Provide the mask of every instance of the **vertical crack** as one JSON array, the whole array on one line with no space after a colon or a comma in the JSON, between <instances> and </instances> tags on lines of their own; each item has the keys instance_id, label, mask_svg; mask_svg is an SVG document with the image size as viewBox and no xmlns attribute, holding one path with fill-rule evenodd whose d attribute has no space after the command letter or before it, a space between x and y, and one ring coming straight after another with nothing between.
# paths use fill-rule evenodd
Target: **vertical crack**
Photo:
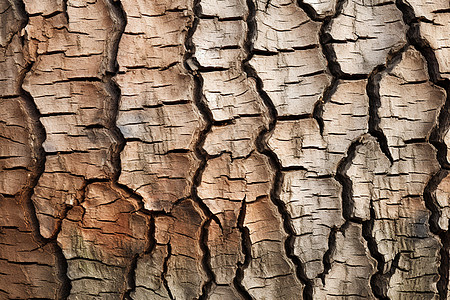
<instances>
[{"instance_id":1,"label":"vertical crack","mask_svg":"<svg viewBox=\"0 0 450 300\"><path fill-rule=\"evenodd\" d=\"M58 299L65 299L69 296L71 288L71 282L67 275L68 264L60 248L55 239L45 239L40 233L39 223L34 205L31 199L37 184L45 169L46 155L43 146L46 136L46 132L44 127L40 120L40 112L31 94L22 87L26 76L32 69L34 64L33 61L27 60L25 68L21 72L18 79L18 85L20 88L20 93L26 113L31 120L31 127L33 134L34 146L36 165L34 169L34 175L28 187L19 195L33 235L35 239L42 247L48 244L52 245L56 259L57 276L60 282L60 287L56 295ZM24 17L24 22L21 24L19 32L23 30L29 22L29 16L25 8L25 3L22 1L15 1L16 6L20 15ZM26 49L26 37L21 35L21 41L22 49Z\"/></svg>"},{"instance_id":2,"label":"vertical crack","mask_svg":"<svg viewBox=\"0 0 450 300\"><path fill-rule=\"evenodd\" d=\"M275 172L274 184L270 194L271 200L277 208L282 217L284 229L288 236L285 241L285 250L286 254L296 267L296 275L299 280L304 286L303 295L303 299L307 300L312 299L313 289L312 281L306 277L303 264L300 260L294 253L295 231L293 227L291 218L284 204L280 198L281 188L283 180L282 167L274 152L269 149L266 138L274 130L277 121L278 113L272 101L266 92L264 91L262 79L258 76L256 71L249 63L253 56L253 40L256 35L257 30L256 19L256 7L253 0L247 0L247 4L249 13L247 19L247 24L248 30L245 42L245 47L248 54L242 64L244 72L250 77L254 79L256 83L257 92L267 108L269 113L269 127L261 130L256 140L256 147L258 152L268 157L272 168Z\"/></svg>"},{"instance_id":3,"label":"vertical crack","mask_svg":"<svg viewBox=\"0 0 450 300\"><path fill-rule=\"evenodd\" d=\"M131 261L128 267L127 266L128 271L126 274L127 288L123 295L122 299L125 300L130 300L132 299L130 295L135 290L136 286L136 272L139 255L140 254L135 254L131 260Z\"/></svg>"},{"instance_id":4,"label":"vertical crack","mask_svg":"<svg viewBox=\"0 0 450 300\"><path fill-rule=\"evenodd\" d=\"M249 300L254 299L245 288L242 283L244 276L244 271L249 265L252 258L251 251L251 243L249 229L244 226L244 222L246 213L246 200L244 197L242 204L239 214L238 219L238 228L241 234L241 240L243 252L245 257L243 263L239 262L237 268L235 277L233 281L235 287L238 292L245 300Z\"/></svg>"},{"instance_id":5,"label":"vertical crack","mask_svg":"<svg viewBox=\"0 0 450 300\"><path fill-rule=\"evenodd\" d=\"M408 43L389 57L388 57L385 64L375 67L367 79L366 92L369 99L369 134L375 138L382 152L388 159L392 165L394 161L388 145L387 138L379 126L380 122L378 111L381 106L381 100L379 92L380 87L381 73L392 69L401 59L402 55L408 47ZM370 285L373 293L378 299L387 300L387 291L390 277L394 274L396 266L395 258L389 271L385 272L386 263L383 256L378 250L378 246L373 234L373 228L375 220L375 213L373 205L373 201L371 198L370 203L370 220L362 221L362 226L363 236L366 241L371 255L377 262L377 272L370 278ZM349 178L344 180L343 183L347 181L351 182Z\"/></svg>"},{"instance_id":6,"label":"vertical crack","mask_svg":"<svg viewBox=\"0 0 450 300\"><path fill-rule=\"evenodd\" d=\"M441 229L439 225L439 219L441 216L439 204L437 202L434 193L440 183L450 172L441 168L430 180L424 190L424 199L426 207L431 213L429 220L430 231L437 236L438 236L441 242L442 246L440 250L441 263L438 269L440 277L437 283L437 287L440 299L447 299L449 278L449 259L450 239L449 232Z\"/></svg>"},{"instance_id":7,"label":"vertical crack","mask_svg":"<svg viewBox=\"0 0 450 300\"><path fill-rule=\"evenodd\" d=\"M364 221L362 223L362 232L363 238L367 241L367 245L369 249L371 255L377 262L377 272L371 277L370 282L370 286L374 295L378 299L385 300L390 299L386 297L387 292L386 288L387 286L385 276L383 276L383 272L385 267L385 262L384 257L378 250L378 246L376 240L372 236L374 224L375 216L375 212L372 203L370 205L370 220Z\"/></svg>"},{"instance_id":8,"label":"vertical crack","mask_svg":"<svg viewBox=\"0 0 450 300\"><path fill-rule=\"evenodd\" d=\"M339 230L343 232L350 222L361 224L362 228L362 237L366 240L370 255L373 258L377 261L377 271L370 279L370 287L373 293L376 298L385 300L388 299L385 295L387 294L386 288L387 286L386 281L389 276L383 275L385 264L384 257L379 253L376 241L372 235L375 217L375 212L372 203L372 199L370 202L370 219L365 221L352 215L352 208L354 207L353 190L353 184L347 173L356 155L357 147L361 145L361 137L350 145L346 157L341 160L338 166L335 178L342 186L342 206L343 216L346 221Z\"/></svg>"},{"instance_id":9,"label":"vertical crack","mask_svg":"<svg viewBox=\"0 0 450 300\"><path fill-rule=\"evenodd\" d=\"M173 300L175 299L171 291L166 277L167 277L168 267L168 262L171 257L172 253L172 249L171 247L170 240L169 243L167 245L167 255L164 259L163 266L163 271L161 275L161 279L166 290L170 299Z\"/></svg>"},{"instance_id":10,"label":"vertical crack","mask_svg":"<svg viewBox=\"0 0 450 300\"><path fill-rule=\"evenodd\" d=\"M212 286L216 281L214 272L212 271L211 262L211 257L208 246L208 231L212 218L208 217L203 223L201 227L200 240L200 247L203 253L202 261L202 265L209 279L202 288L202 295L200 295L199 300L207 300Z\"/></svg>"},{"instance_id":11,"label":"vertical crack","mask_svg":"<svg viewBox=\"0 0 450 300\"><path fill-rule=\"evenodd\" d=\"M198 25L201 13L201 8L200 4L201 0L194 0L193 5L194 19L191 27L188 28L184 45L186 50L183 61L184 66L194 79L194 101L196 106L206 123L205 127L201 131L195 145L195 153L200 162L199 166L194 175L191 191L191 197L199 206L205 215L207 220L202 223L199 243L203 253L202 262L203 269L207 275L208 279L202 286L202 293L198 299L207 299L208 295L215 280L215 277L210 264L210 255L207 240L209 224L213 220L221 226L219 219L211 211L198 195L198 187L201 183L202 176L207 164L208 154L203 148L207 135L210 131L213 123L213 116L203 99L203 79L199 71L200 66L194 56L196 50L193 41L193 37Z\"/></svg>"},{"instance_id":12,"label":"vertical crack","mask_svg":"<svg viewBox=\"0 0 450 300\"><path fill-rule=\"evenodd\" d=\"M438 237L442 245L440 252L440 265L438 270L440 277L437 286L440 299L447 299L448 294L450 259L449 255L450 247L450 232L441 230L437 222L440 216L440 208L433 195L437 187L442 180L448 173L450 166L447 160L447 146L444 142L444 138L450 127L450 80L441 78L439 71L439 65L433 50L427 41L421 37L419 23L422 19L416 16L413 9L408 3L403 0L396 0L395 2L398 9L402 12L404 21L409 27L407 34L407 41L417 49L422 55L425 58L430 81L437 86L442 88L446 91L447 97L444 105L441 109L438 120L433 129L430 136L429 141L437 150L437 160L440 166L440 170L432 177L425 188L423 197L427 208L431 213L429 220L430 231Z\"/></svg>"},{"instance_id":13,"label":"vertical crack","mask_svg":"<svg viewBox=\"0 0 450 300\"><path fill-rule=\"evenodd\" d=\"M448 299L448 289L449 277L450 267L449 269L450 261L450 257L449 253L450 245L450 237L448 231L447 232L443 232L439 235L442 245L443 245L440 251L441 261L439 268L439 273L440 277L438 282L437 287L439 294L439 299L444 300Z\"/></svg>"},{"instance_id":14,"label":"vertical crack","mask_svg":"<svg viewBox=\"0 0 450 300\"><path fill-rule=\"evenodd\" d=\"M317 275L317 277L321 279L323 285L325 286L325 278L331 269L332 256L334 253L336 249L336 237L338 232L343 232L344 230L344 225L348 224L348 220L345 224L340 227L332 227L328 238L328 248L323 257L323 264L324 268L323 272Z\"/></svg>"},{"instance_id":15,"label":"vertical crack","mask_svg":"<svg viewBox=\"0 0 450 300\"><path fill-rule=\"evenodd\" d=\"M320 19L308 5L299 0L298 4L308 15L313 21L323 21L319 35L319 39L323 53L328 63L328 69L333 77L330 85L325 91L321 100L316 103L313 116L319 124L321 133L323 136L323 104L329 102L338 85L340 79L368 79L366 89L369 100L369 133L376 138L383 152L392 164L393 160L388 147L386 138L379 126L378 108L380 107L379 89L380 71L385 69L385 66L376 67L369 77L365 75L352 75L343 73L337 61L336 54L331 43L333 39L329 33L332 20L339 16L342 12L346 0L338 0L336 7L336 11L334 15ZM320 276L324 285L325 276L329 271L331 267L330 262L330 256L336 247L336 233L343 230L352 222L362 224L363 236L367 242L370 251L370 255L377 260L378 272L371 278L370 283L372 291L377 298L384 299L383 293L380 289L383 285L380 284L379 276L382 272L384 267L384 259L378 251L376 242L372 237L372 230L375 215L371 204L371 219L367 222L353 216L351 209L354 203L352 185L351 179L345 174L350 166L355 155L357 146L361 144L361 138L357 138L350 146L347 151L347 155L340 162L338 166L335 178L342 186L342 211L345 222L340 228L333 229L329 237L329 248L324 257L324 271ZM406 48L405 45L396 55L403 52Z\"/></svg>"},{"instance_id":16,"label":"vertical crack","mask_svg":"<svg viewBox=\"0 0 450 300\"><path fill-rule=\"evenodd\" d=\"M117 121L120 108L121 94L121 90L115 79L119 71L119 66L117 60L120 42L127 25L127 18L126 13L120 0L107 0L106 2L110 11L110 17L114 24L114 32L107 49L108 53L106 64L106 72L102 79L109 94L113 102L112 105L113 109L111 118L109 124L107 124L108 128L117 139L117 144L113 145L111 162L114 170L111 179L113 186L119 189L119 191L124 192L130 197L137 201L139 207L138 211L151 217L147 229L148 245L143 253L134 255L127 267L126 278L127 284L127 288L123 295L122 299L131 299L131 294L136 290L136 272L138 260L143 254L150 253L156 245L155 236L155 223L154 216L144 208L144 204L143 197L139 195L130 188L124 185L118 183L121 172L121 164L120 155L126 145L126 141L121 131L117 126Z\"/></svg>"},{"instance_id":17,"label":"vertical crack","mask_svg":"<svg viewBox=\"0 0 450 300\"><path fill-rule=\"evenodd\" d=\"M378 114L378 111L381 106L381 101L379 92L381 76L380 72L384 71L387 67L385 65L375 68L369 76L368 81L366 88L366 91L369 98L369 134L376 138L381 150L391 163L391 166L394 160L388 146L387 138L383 132L379 125L381 120ZM392 65L391 68L401 59L401 53L406 49L406 45L402 50L399 51L398 55ZM387 65L391 64L391 62L388 62Z\"/></svg>"},{"instance_id":18,"label":"vertical crack","mask_svg":"<svg viewBox=\"0 0 450 300\"><path fill-rule=\"evenodd\" d=\"M127 19L126 14L120 1L116 0L107 0L107 3L110 9L110 16L113 21L115 28L115 32L113 35L108 57L110 61L106 62L108 66L106 74L103 79L106 87L113 101L113 110L112 115L108 129L115 135L118 140L118 145L113 149L112 162L114 169L114 173L112 177L112 181L122 188L122 186L117 183L121 173L121 168L120 155L124 148L126 143L124 136L117 126L117 119L119 114L119 110L121 97L121 91L119 86L116 82L114 78L117 74L119 69L117 59L120 41L127 25ZM137 196L131 189L125 189L131 194ZM142 197L137 197L138 199L142 201Z\"/></svg>"}]
</instances>

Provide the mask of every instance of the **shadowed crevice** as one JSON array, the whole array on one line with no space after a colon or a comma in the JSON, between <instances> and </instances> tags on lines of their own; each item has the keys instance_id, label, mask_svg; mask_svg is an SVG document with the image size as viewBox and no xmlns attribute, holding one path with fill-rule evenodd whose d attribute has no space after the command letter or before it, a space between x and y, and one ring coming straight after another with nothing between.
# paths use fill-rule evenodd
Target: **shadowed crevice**
<instances>
[{"instance_id":1,"label":"shadowed crevice","mask_svg":"<svg viewBox=\"0 0 450 300\"><path fill-rule=\"evenodd\" d=\"M397 8L402 12L404 21L410 27L407 33L407 38L409 43L414 46L416 50L420 52L425 59L428 71L429 80L437 86L443 88L446 92L447 96L446 101L440 112L437 123L432 130L429 141L437 150L437 160L442 168L434 175L425 188L423 197L427 208L431 213L429 220L430 229L439 239L442 245L440 252L441 259L440 260L439 273L440 277L437 283L437 287L440 299L447 299L448 295L449 275L450 262L449 255L450 247L449 236L449 232L439 228L438 221L440 214L440 208L435 198L434 193L438 185L446 175L450 166L447 159L448 148L444 142L444 138L450 127L450 80L444 79L440 76L439 67L435 54L428 41L421 37L420 28L420 22L429 22L424 18L415 16L414 9L404 0L396 0Z\"/></svg>"},{"instance_id":2,"label":"shadowed crevice","mask_svg":"<svg viewBox=\"0 0 450 300\"><path fill-rule=\"evenodd\" d=\"M31 129L35 145L33 150L36 162L32 171L33 175L30 180L28 186L17 196L21 203L25 211L25 215L29 221L33 236L36 242L42 247L48 244L53 248L53 252L56 258L57 277L59 282L59 288L56 296L60 299L65 299L69 296L71 288L71 282L67 275L68 263L55 239L46 239L40 233L40 227L39 222L34 204L31 198L34 192L36 186L45 169L46 155L43 146L46 136L46 132L44 127L40 120L41 115L37 106L31 94L22 87L26 76L31 72L34 62L29 60L26 66L20 73L18 80L18 84L21 98L23 99L22 104L25 109L25 112L31 121ZM19 32L25 28L29 21L29 16L25 9L25 5L23 1L14 1L15 6L19 14L23 19L21 23ZM27 41L25 35L20 37L22 48L26 48Z\"/></svg>"},{"instance_id":3,"label":"shadowed crevice","mask_svg":"<svg viewBox=\"0 0 450 300\"><path fill-rule=\"evenodd\" d=\"M263 101L268 110L269 128L263 128L256 139L256 147L258 152L268 157L272 168L275 172L274 184L271 190L270 198L282 216L284 229L288 236L285 242L285 251L287 256L294 264L296 268L296 275L299 281L304 285L303 294L303 299L308 300L312 299L313 289L312 281L306 277L304 267L302 263L298 257L294 255L294 251L295 231L292 224L291 218L284 204L279 197L283 180L282 169L281 165L273 151L271 151L267 144L267 137L274 130L277 120L278 114L274 104L268 95L264 90L262 80L258 75L256 71L249 63L254 54L253 47L253 41L257 33L256 14L256 8L253 0L247 0L249 14L247 20L248 33L245 43L245 47L248 54L247 58L242 62L243 69L247 75L255 80L258 94Z\"/></svg>"},{"instance_id":4,"label":"shadowed crevice","mask_svg":"<svg viewBox=\"0 0 450 300\"><path fill-rule=\"evenodd\" d=\"M161 274L161 279L166 290L170 299L172 300L176 300L175 299L170 289L167 279L168 266L168 262L171 257L172 253L172 248L170 242L166 245L167 249L167 255L164 259L163 266L163 270Z\"/></svg>"},{"instance_id":5,"label":"shadowed crevice","mask_svg":"<svg viewBox=\"0 0 450 300\"><path fill-rule=\"evenodd\" d=\"M188 29L184 43L186 50L183 60L184 66L191 75L194 81L194 91L193 95L195 104L206 123L204 128L200 132L194 148L195 153L200 162L198 169L195 172L191 189L191 197L199 206L208 220L202 223L199 244L203 253L202 260L202 266L208 278L203 284L202 289L202 293L198 299L207 299L210 291L215 281L215 277L210 264L210 255L207 243L207 235L209 225L212 219L221 227L220 220L210 210L198 195L198 188L201 183L203 173L206 167L207 162L210 157L203 148L207 135L210 131L213 123L213 116L203 98L203 79L200 73L200 65L194 56L196 50L193 41L194 34L198 26L201 14L201 8L200 4L201 0L194 0L193 5L194 19L192 25Z\"/></svg>"},{"instance_id":6,"label":"shadowed crevice","mask_svg":"<svg viewBox=\"0 0 450 300\"><path fill-rule=\"evenodd\" d=\"M249 230L248 228L244 226L245 217L246 213L246 199L243 199L241 207L238 218L238 222L237 226L241 234L241 238L242 248L244 256L244 262L238 262L237 266L236 273L233 283L235 287L238 292L245 300L249 300L254 299L245 288L242 283L244 276L244 271L249 265L252 258L251 251L251 242Z\"/></svg>"}]
</instances>

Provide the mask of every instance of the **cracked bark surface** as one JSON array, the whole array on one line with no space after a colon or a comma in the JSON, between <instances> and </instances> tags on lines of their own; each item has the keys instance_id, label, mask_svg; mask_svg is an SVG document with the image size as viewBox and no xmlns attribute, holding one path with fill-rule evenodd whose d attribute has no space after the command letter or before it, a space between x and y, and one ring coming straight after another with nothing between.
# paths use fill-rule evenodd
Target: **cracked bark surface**
<instances>
[{"instance_id":1,"label":"cracked bark surface","mask_svg":"<svg viewBox=\"0 0 450 300\"><path fill-rule=\"evenodd\" d=\"M448 299L450 271L450 177L449 59L449 1L401 0L298 0L128 0L0 0L0 237L0 299Z\"/></svg>"}]
</instances>

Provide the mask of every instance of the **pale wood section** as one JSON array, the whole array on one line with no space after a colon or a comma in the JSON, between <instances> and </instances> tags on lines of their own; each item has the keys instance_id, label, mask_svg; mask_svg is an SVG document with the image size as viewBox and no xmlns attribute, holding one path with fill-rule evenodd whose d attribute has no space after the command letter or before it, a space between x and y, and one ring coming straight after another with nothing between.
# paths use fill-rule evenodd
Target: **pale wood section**
<instances>
[{"instance_id":1,"label":"pale wood section","mask_svg":"<svg viewBox=\"0 0 450 300\"><path fill-rule=\"evenodd\" d=\"M328 145L328 149L329 157L327 163L327 169L335 173L340 160L345 157L350 146L360 136L368 132L369 110L369 99L366 92L366 80L360 80L352 81L343 80L338 82L337 89L331 97L330 101L324 104L322 117L324 125L323 136Z\"/></svg>"},{"instance_id":2,"label":"pale wood section","mask_svg":"<svg viewBox=\"0 0 450 300\"><path fill-rule=\"evenodd\" d=\"M214 121L228 121L242 116L255 115L262 115L267 116L267 110L257 92L255 82L253 78L249 78L237 64L236 68L232 68L224 71L206 72L202 72L204 100L212 114Z\"/></svg>"},{"instance_id":3,"label":"pale wood section","mask_svg":"<svg viewBox=\"0 0 450 300\"><path fill-rule=\"evenodd\" d=\"M336 0L303 0L302 2L312 7L318 16L321 17L331 16L335 14L336 10L336 5L338 1Z\"/></svg>"},{"instance_id":4,"label":"pale wood section","mask_svg":"<svg viewBox=\"0 0 450 300\"><path fill-rule=\"evenodd\" d=\"M242 20L231 20L221 21L217 19L200 19L196 30L193 36L193 43L196 45L195 56L201 67L222 68L234 68L239 69L242 60L245 58L246 54L243 46L246 35L247 28L246 23Z\"/></svg>"},{"instance_id":5,"label":"pale wood section","mask_svg":"<svg viewBox=\"0 0 450 300\"><path fill-rule=\"evenodd\" d=\"M449 62L450 51L448 46L450 39L448 33L450 29L450 13L446 12L447 13L442 13L436 14L434 20L433 20L436 25L430 23L422 22L420 24L420 29L421 37L426 40L432 49L438 63L439 77L446 79L450 79L450 60ZM450 9L448 5L446 10Z\"/></svg>"},{"instance_id":6,"label":"pale wood section","mask_svg":"<svg viewBox=\"0 0 450 300\"><path fill-rule=\"evenodd\" d=\"M155 237L158 244L166 245L166 250L170 246L169 256L165 258L167 261L167 273L163 276L167 282L167 286L171 293L174 299L180 299L185 300L199 297L202 293L202 286L206 282L207 276L202 266L202 253L199 242L200 240L201 226L205 219L205 216L198 206L192 200L188 199L180 202L172 209L172 216L165 216L156 218L155 225L156 230Z\"/></svg>"},{"instance_id":7,"label":"pale wood section","mask_svg":"<svg viewBox=\"0 0 450 300\"><path fill-rule=\"evenodd\" d=\"M303 285L296 276L296 270L294 265L286 256L284 247L285 243L286 235L283 230L283 220L276 207L268 197L261 197L254 202L250 202L246 200L246 213L244 221L244 226L248 228L251 247L251 260L249 265L244 271L244 277L242 283L252 297L256 299L288 299L286 300L302 299Z\"/></svg>"},{"instance_id":8,"label":"pale wood section","mask_svg":"<svg viewBox=\"0 0 450 300\"><path fill-rule=\"evenodd\" d=\"M256 21L257 27L256 38L254 42L254 49L262 51L268 51L275 52L281 50L292 50L299 48L311 46L319 44L319 39L318 32L320 28L320 23L312 21L304 11L297 6L296 1L292 0L274 0L270 1L262 0L256 0Z\"/></svg>"},{"instance_id":9,"label":"pale wood section","mask_svg":"<svg viewBox=\"0 0 450 300\"><path fill-rule=\"evenodd\" d=\"M374 215L374 226L372 232L372 236L376 244L377 250L383 257L385 263L381 274L393 272L388 281L383 284L384 294L390 298L417 297L417 293L421 293L421 299L435 299L437 277L440 256L439 252L440 242L430 231L428 222L430 213L425 206L422 196L426 185L434 173L440 169L436 159L436 151L429 144L421 143L412 143L400 149L400 160L396 160L386 171L382 171L372 164L366 165L360 165L356 168L363 177L373 181L371 189L370 197L366 197L366 201L370 199ZM366 137L358 147L354 160L357 163L363 161L374 161L383 162L378 159L384 155L373 137ZM353 182L353 190L360 191L359 182ZM356 197L353 202L361 200Z\"/></svg>"},{"instance_id":10,"label":"pale wood section","mask_svg":"<svg viewBox=\"0 0 450 300\"><path fill-rule=\"evenodd\" d=\"M358 299L376 299L369 287L371 277L376 271L377 261L371 257L366 241L362 237L362 225L353 223L349 223L346 227L336 233L336 246L331 255L331 268L324 278L324 285L317 279L315 283L316 287L313 293L315 299L341 299L345 298Z\"/></svg>"},{"instance_id":11,"label":"pale wood section","mask_svg":"<svg viewBox=\"0 0 450 300\"><path fill-rule=\"evenodd\" d=\"M313 113L315 103L321 98L324 91L331 81L331 77L326 70L327 64L319 42L320 23L310 20L308 16L293 0L267 1L257 0L256 5L257 10L255 19L257 31L254 43L254 49L262 52L256 52L250 61L251 66L255 69L262 81L264 90L271 99L275 106L279 116L310 114Z\"/></svg>"},{"instance_id":12,"label":"pale wood section","mask_svg":"<svg viewBox=\"0 0 450 300\"><path fill-rule=\"evenodd\" d=\"M352 193L353 191L351 207L349 207L350 216L365 221L370 220L371 198L372 200L375 181L377 174L387 174L390 164L389 159L381 152L378 143L368 135L364 135L360 140L364 143L364 147L357 147L355 151L355 156L352 160L350 165L346 171L346 176L348 176L352 183Z\"/></svg>"},{"instance_id":13,"label":"pale wood section","mask_svg":"<svg viewBox=\"0 0 450 300\"><path fill-rule=\"evenodd\" d=\"M448 230L449 226L450 212L450 175L446 175L438 185L436 189L433 193L434 198L436 201L440 209L438 223L439 227L443 230Z\"/></svg>"},{"instance_id":14,"label":"pale wood section","mask_svg":"<svg viewBox=\"0 0 450 300\"><path fill-rule=\"evenodd\" d=\"M329 33L336 42L332 42L332 46L336 56L336 60L339 65L342 72L348 74L369 74L376 66L384 64L389 53L392 53L401 49L406 44L406 32L409 27L404 24L402 12L398 10L394 2L387 0L380 0L369 2L362 0L348 0L344 5L342 13L330 23Z\"/></svg>"},{"instance_id":15,"label":"pale wood section","mask_svg":"<svg viewBox=\"0 0 450 300\"><path fill-rule=\"evenodd\" d=\"M256 152L256 140L264 129L268 127L268 112L256 90L254 79L247 79L242 64L248 54L243 44L247 35L246 16L242 15L243 21L200 19L192 40L196 48L195 56L201 67L213 69L199 69L204 83L205 103L212 112L213 121L226 121L222 124L213 124L211 130L207 133L203 147L209 155L221 155L208 160L202 175L201 182L198 188L198 195L208 208L218 219L220 224L212 222L209 228L207 242L211 258L210 263L217 284L223 284L221 288L214 286L210 299L225 297L232 299L241 299L233 283L239 280L246 292L256 298L298 299L302 292L302 285L296 277L294 266L284 253L285 235L282 228L282 218L277 212L277 208L269 199L274 178L273 170L267 157ZM243 238L251 244L245 254L252 257L250 265L245 266L243 279L237 278L237 267L244 262L244 251L241 247ZM230 15L225 12L216 14L220 17ZM216 83L221 78L225 79L224 83ZM223 97L227 102L220 102Z\"/></svg>"},{"instance_id":16,"label":"pale wood section","mask_svg":"<svg viewBox=\"0 0 450 300\"><path fill-rule=\"evenodd\" d=\"M328 170L325 165L328 159L327 148L327 144L321 135L319 126L316 120L311 118L294 121L278 121L267 143L277 156L281 163L282 167L286 168L293 167L302 167L309 171L319 174L327 174Z\"/></svg>"},{"instance_id":17,"label":"pale wood section","mask_svg":"<svg viewBox=\"0 0 450 300\"><path fill-rule=\"evenodd\" d=\"M318 175L327 175L336 174L339 163L347 154L350 145L362 135L368 132L369 108L369 99L366 93L366 80L340 80L336 89L331 96L331 100L323 104L322 118L323 122L323 133L320 132L319 124L316 119L308 118L295 121L278 121L273 132L269 137L268 144L280 160L283 167L302 167L309 171L314 172Z\"/></svg>"},{"instance_id":18,"label":"pale wood section","mask_svg":"<svg viewBox=\"0 0 450 300\"><path fill-rule=\"evenodd\" d=\"M424 1L420 0L404 0L405 3L409 4L412 9L413 9L416 16L424 17L429 21L434 21L438 12L450 8L450 3L446 0L434 0L432 1L428 0Z\"/></svg>"},{"instance_id":19,"label":"pale wood section","mask_svg":"<svg viewBox=\"0 0 450 300\"><path fill-rule=\"evenodd\" d=\"M122 92L117 123L127 142L121 154L121 174L118 182L127 186L143 197L145 209L170 211L174 202L189 196L195 171L200 163L193 153L199 133L206 125L194 103L194 81L183 66L183 62L186 49L184 45L187 32L193 21L192 2L172 1L166 4L143 0L141 1L123 3L127 19L127 25L120 42L117 58L120 68L117 80Z\"/></svg>"},{"instance_id":20,"label":"pale wood section","mask_svg":"<svg viewBox=\"0 0 450 300\"><path fill-rule=\"evenodd\" d=\"M119 191L115 191L113 185L106 183L95 183L88 185L84 201L78 206L74 206L68 213L66 219L62 220L61 231L57 238L68 264L67 275L72 282L72 286L68 299L97 299L101 297L111 297L111 299L120 299L127 289L126 280L132 257L144 251L148 246L149 242L146 230L149 217L138 212L138 203L134 200L123 195ZM101 281L101 286L97 283Z\"/></svg>"},{"instance_id":21,"label":"pale wood section","mask_svg":"<svg viewBox=\"0 0 450 300\"><path fill-rule=\"evenodd\" d=\"M45 0L39 1L27 0L22 1L25 3L27 12L29 14L40 14L44 16L52 15L56 12L61 12L61 14L64 10L63 5L64 7L64 0ZM70 2L74 3L74 0Z\"/></svg>"},{"instance_id":22,"label":"pale wood section","mask_svg":"<svg viewBox=\"0 0 450 300\"><path fill-rule=\"evenodd\" d=\"M209 155L217 155L223 152L231 153L233 157L246 157L254 150L257 137L263 128L267 127L268 119L261 113L267 113L257 92L254 80L247 78L242 65L247 53L244 46L247 30L245 19L246 15L241 15L242 20L201 19L193 36L193 42L196 48L195 57L201 67L217 68L212 72L202 72L204 98L205 102L212 114L214 121L233 120L222 125L213 125L205 140L203 148ZM228 12L217 12L218 17L227 16ZM242 8L235 7L244 13L247 9L246 5Z\"/></svg>"},{"instance_id":23,"label":"pale wood section","mask_svg":"<svg viewBox=\"0 0 450 300\"><path fill-rule=\"evenodd\" d=\"M239 295L233 287L229 286L214 286L211 293L210 294L209 299L212 300L220 300L224 299L235 300L240 300L244 299L243 297Z\"/></svg>"},{"instance_id":24,"label":"pale wood section","mask_svg":"<svg viewBox=\"0 0 450 300\"><path fill-rule=\"evenodd\" d=\"M426 44L430 46L438 63L438 78L450 79L450 63L448 58L450 55L450 51L448 46L450 38L448 34L450 27L450 15L449 11L450 7L450 2L445 0L428 1L410 0L404 0L413 10L416 17L419 18L419 25L420 37L425 40ZM425 21L421 19L425 17Z\"/></svg>"},{"instance_id":25,"label":"pale wood section","mask_svg":"<svg viewBox=\"0 0 450 300\"><path fill-rule=\"evenodd\" d=\"M322 98L324 91L330 83L331 77L326 71L326 61L319 46L312 49L298 50L291 52L284 52L269 56L259 55L254 55L250 62L263 82L264 90L272 100L277 110L279 116L299 115L306 114L312 114L317 101Z\"/></svg>"},{"instance_id":26,"label":"pale wood section","mask_svg":"<svg viewBox=\"0 0 450 300\"><path fill-rule=\"evenodd\" d=\"M294 254L299 257L303 264L307 278L312 279L324 271L323 261L323 257L328 248L328 241L331 229L340 227L344 222L342 215L342 201L341 197L342 189L339 183L334 178L317 178L314 173L301 170L301 171L284 172L283 177L283 183L280 198L285 204L287 210L290 216L295 235L294 250Z\"/></svg>"},{"instance_id":27,"label":"pale wood section","mask_svg":"<svg viewBox=\"0 0 450 300\"><path fill-rule=\"evenodd\" d=\"M237 18L242 17L246 18L248 13L248 9L247 7L246 0L203 0L199 2L201 7L202 16L215 16L223 19L226 18Z\"/></svg>"},{"instance_id":28,"label":"pale wood section","mask_svg":"<svg viewBox=\"0 0 450 300\"><path fill-rule=\"evenodd\" d=\"M428 139L432 129L435 125L441 108L445 102L446 98L445 90L434 85L429 81L426 64L425 60L419 52L413 48L410 48L402 54L401 61L390 70L381 74L380 86L379 89L381 105L378 110L378 115L380 119L379 127L383 132L386 137L390 152L394 160L399 159L399 153L406 142L411 140Z\"/></svg>"},{"instance_id":29,"label":"pale wood section","mask_svg":"<svg viewBox=\"0 0 450 300\"><path fill-rule=\"evenodd\" d=\"M235 119L232 124L224 126L213 126L206 138L204 148L207 153L211 155L216 155L223 152L232 153L233 157L247 157L254 148L255 142L261 130L268 127L263 123L266 121L264 117L260 117L248 117Z\"/></svg>"}]
</instances>

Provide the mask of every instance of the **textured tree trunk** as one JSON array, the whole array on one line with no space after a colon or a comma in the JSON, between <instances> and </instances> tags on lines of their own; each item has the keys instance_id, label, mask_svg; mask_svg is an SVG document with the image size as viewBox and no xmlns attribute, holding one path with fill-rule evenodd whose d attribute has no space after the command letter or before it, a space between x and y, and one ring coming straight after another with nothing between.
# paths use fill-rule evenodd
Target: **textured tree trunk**
<instances>
[{"instance_id":1,"label":"textured tree trunk","mask_svg":"<svg viewBox=\"0 0 450 300\"><path fill-rule=\"evenodd\" d=\"M449 280L450 157L446 150L449 143L450 3L446 0L119 0L0 0L0 299L226 299L447 299Z\"/></svg>"}]
</instances>

